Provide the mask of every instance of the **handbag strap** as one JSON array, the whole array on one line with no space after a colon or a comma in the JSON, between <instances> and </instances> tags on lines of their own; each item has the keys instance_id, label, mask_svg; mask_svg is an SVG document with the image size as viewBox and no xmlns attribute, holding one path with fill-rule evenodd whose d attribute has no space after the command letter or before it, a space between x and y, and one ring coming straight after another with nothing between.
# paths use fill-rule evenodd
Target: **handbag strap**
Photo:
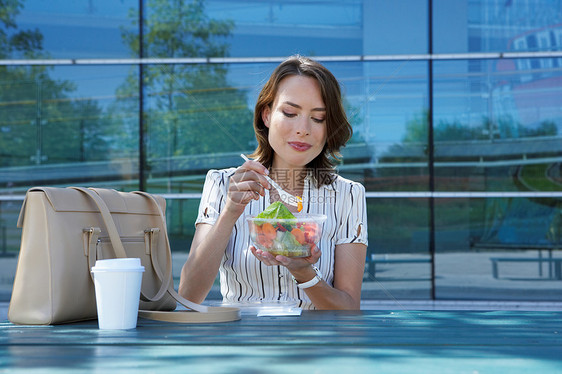
<instances>
[{"instance_id":1,"label":"handbag strap","mask_svg":"<svg viewBox=\"0 0 562 374\"><path fill-rule=\"evenodd\" d=\"M180 296L176 292L171 284L170 284L167 290L170 295L178 302L184 306L190 309L204 313L207 312L209 307L192 302ZM141 191L134 191L133 193L141 195L151 200L156 207L162 221L163 222L164 236L166 244L167 252L171 253L169 240L167 232L166 218L165 217L163 211L154 196L148 193ZM157 275L162 273L161 272L156 256L150 256L155 258L153 258L153 266Z\"/></svg>"},{"instance_id":2,"label":"handbag strap","mask_svg":"<svg viewBox=\"0 0 562 374\"><path fill-rule=\"evenodd\" d=\"M169 312L163 311L157 311L139 310L138 316L142 318L168 322L183 323L211 323L236 321L241 319L240 309L232 307L206 307L208 311L203 313L187 310Z\"/></svg>"},{"instance_id":3,"label":"handbag strap","mask_svg":"<svg viewBox=\"0 0 562 374\"><path fill-rule=\"evenodd\" d=\"M161 286L157 293L152 297L150 297L141 292L141 299L145 301L158 301L165 295L170 287L172 287L172 281L173 277L172 272L172 266L171 247L168 238L166 227L166 220L158 202L151 194L139 191L132 192L148 198L156 207L159 214L164 232L165 243L166 247L164 249L166 257L166 265L165 274L162 273L158 260L158 252L155 250L156 246L150 245L150 253L152 269L153 269L157 277L161 283ZM107 207L104 200L100 198L96 188L90 188L87 190L97 192L93 194ZM120 242L120 237L114 224L116 236ZM151 242L154 238L151 234L150 238ZM112 222L111 214L108 214ZM128 257L126 253L124 257Z\"/></svg>"},{"instance_id":4,"label":"handbag strap","mask_svg":"<svg viewBox=\"0 0 562 374\"><path fill-rule=\"evenodd\" d=\"M171 262L171 250L167 233L165 216L160 206L154 196L145 192L139 191L135 191L134 193L148 197L154 204L162 220L166 245L166 252L167 259L166 274L162 274L156 255L151 253L152 264L158 277L163 277L166 282L163 282L160 290L157 294L157 297L161 292L170 294L174 299L185 307L192 310L170 312L164 311L139 310L138 315L142 318L163 321L182 323L210 323L235 321L241 319L240 309L231 307L211 307L198 304L181 297L174 289L171 283L172 275ZM110 212L105 203L98 194L94 192L96 189L88 189L80 187L71 187L86 194L92 198L100 210L100 213L108 231L110 239L118 257L127 257L116 227Z\"/></svg>"},{"instance_id":5,"label":"handbag strap","mask_svg":"<svg viewBox=\"0 0 562 374\"><path fill-rule=\"evenodd\" d=\"M81 187L71 187L71 188L79 191L89 196L94 201L98 208L101 216L106 226L107 231L115 253L117 258L126 258L128 257L121 241L116 225L107 206L101 197L93 190ZM150 297L143 294L145 298L151 301L156 301L161 299L168 292L172 277L172 267L171 252L168 246L166 254L167 254L166 274L163 278L158 266L157 276L159 272L162 283L159 290L154 296Z\"/></svg>"},{"instance_id":6,"label":"handbag strap","mask_svg":"<svg viewBox=\"0 0 562 374\"><path fill-rule=\"evenodd\" d=\"M240 309L232 307L211 307L195 303L184 298L177 293L171 284L168 289L168 294L174 298L177 302L191 310L167 312L169 311L162 311L139 310L139 317L148 319L171 322L182 323L210 323L235 321L241 319ZM144 196L149 199L154 203L163 223L164 235L168 252L171 252L167 230L166 219L160 205L153 195L142 191L134 191L132 192ZM157 273L159 272L157 259L155 258L152 263Z\"/></svg>"}]
</instances>

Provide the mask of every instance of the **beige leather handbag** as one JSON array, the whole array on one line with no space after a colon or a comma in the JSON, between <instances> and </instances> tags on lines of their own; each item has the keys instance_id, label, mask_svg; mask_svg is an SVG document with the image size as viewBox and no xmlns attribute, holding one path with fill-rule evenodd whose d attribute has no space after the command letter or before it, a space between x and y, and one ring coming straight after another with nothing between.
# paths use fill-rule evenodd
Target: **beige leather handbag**
<instances>
[{"instance_id":1,"label":"beige leather handbag","mask_svg":"<svg viewBox=\"0 0 562 374\"><path fill-rule=\"evenodd\" d=\"M240 309L224 307L210 307L194 303L179 296L173 287L171 251L168 238L164 213L165 201L162 197L138 191L128 193L107 189L72 187L65 188L45 187L36 187L28 190L19 217L18 226L23 228L19 257L8 314L9 321L16 324L43 325L67 323L97 318L94 285L90 269L98 259L133 257L140 258L145 270L143 274L139 317L167 321L189 323L204 323L234 321L240 319ZM175 311L178 302L189 309L184 311Z\"/></svg>"}]
</instances>

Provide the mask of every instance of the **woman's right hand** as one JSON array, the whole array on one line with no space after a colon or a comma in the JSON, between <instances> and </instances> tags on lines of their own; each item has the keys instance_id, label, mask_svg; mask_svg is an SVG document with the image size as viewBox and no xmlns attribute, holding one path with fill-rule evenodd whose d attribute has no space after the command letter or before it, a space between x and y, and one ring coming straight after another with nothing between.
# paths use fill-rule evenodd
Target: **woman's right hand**
<instances>
[{"instance_id":1,"label":"woman's right hand","mask_svg":"<svg viewBox=\"0 0 562 374\"><path fill-rule=\"evenodd\" d=\"M269 189L272 187L264 176L270 173L261 163L251 160L241 165L229 179L229 185L225 210L238 217L242 214L247 204L252 200L258 200L260 196L265 196L265 189Z\"/></svg>"}]
</instances>

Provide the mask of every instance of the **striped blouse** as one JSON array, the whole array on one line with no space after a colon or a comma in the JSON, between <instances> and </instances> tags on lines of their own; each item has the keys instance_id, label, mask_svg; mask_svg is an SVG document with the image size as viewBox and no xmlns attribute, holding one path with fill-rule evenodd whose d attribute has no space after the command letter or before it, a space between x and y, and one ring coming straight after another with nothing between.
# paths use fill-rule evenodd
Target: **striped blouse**
<instances>
[{"instance_id":1,"label":"striped blouse","mask_svg":"<svg viewBox=\"0 0 562 374\"><path fill-rule=\"evenodd\" d=\"M304 291L299 289L293 281L290 273L284 266L267 266L255 258L249 248L251 244L249 230L245 217L260 214L269 204L269 191L267 189L264 196L257 200L252 200L247 206L235 225L220 265L220 280L223 302L232 303L273 302L296 302L299 307L306 309L315 309ZM327 284L333 285L335 250L336 245L347 243L361 243L367 245L367 223L365 189L361 184L338 176L332 184L316 188L308 175L305 179L303 195L303 213L324 214L327 218L322 229L322 236L318 245L322 252L320 259L316 265L320 270ZM236 169L231 168L220 170L211 170L207 173L196 223L214 224L226 203L229 179Z\"/></svg>"}]
</instances>

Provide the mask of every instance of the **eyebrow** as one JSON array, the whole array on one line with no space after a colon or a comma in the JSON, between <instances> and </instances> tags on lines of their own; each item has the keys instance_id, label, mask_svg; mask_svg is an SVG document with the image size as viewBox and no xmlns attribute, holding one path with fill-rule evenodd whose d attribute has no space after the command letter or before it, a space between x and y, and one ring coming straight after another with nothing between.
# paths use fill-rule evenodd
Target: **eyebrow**
<instances>
[{"instance_id":1,"label":"eyebrow","mask_svg":"<svg viewBox=\"0 0 562 374\"><path fill-rule=\"evenodd\" d=\"M298 109L302 109L303 108L299 105L295 103L293 103L289 101L286 101L282 103L285 104L289 105ZM324 108L314 108L310 111L317 111L326 112L326 109Z\"/></svg>"}]
</instances>

